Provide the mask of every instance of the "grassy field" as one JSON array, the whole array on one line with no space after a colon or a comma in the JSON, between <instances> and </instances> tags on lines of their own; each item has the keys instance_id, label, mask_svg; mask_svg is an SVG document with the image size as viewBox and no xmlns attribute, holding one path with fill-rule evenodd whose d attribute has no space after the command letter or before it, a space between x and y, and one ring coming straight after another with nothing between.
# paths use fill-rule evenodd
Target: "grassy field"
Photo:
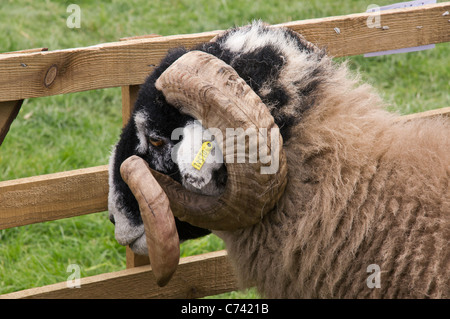
<instances>
[{"instance_id":1,"label":"grassy field","mask_svg":"<svg viewBox=\"0 0 450 319\"><path fill-rule=\"evenodd\" d=\"M370 1L289 1L267 0L177 1L169 0L99 1L85 0L58 1L2 0L0 15L0 52L4 52L45 46L51 50L92 45L105 42L117 41L121 37L154 33L164 35L199 32L226 28L247 23L253 19L261 19L272 24L296 20L346 14L365 11ZM121 126L121 97L119 88L114 88L65 95L26 100L5 141L0 148L0 181L67 170L106 164L112 146L118 138ZM69 264L79 264L82 277L125 269L125 249L114 240L114 229L107 217L107 212L0 231L0 294L65 281L70 274L66 271ZM449 105L450 44L438 44L435 49L421 52L370 58L360 56L348 58L351 68L361 71L363 79L373 84L389 104L389 109L406 114ZM183 257L225 248L220 239L211 235L204 238L184 243L181 249ZM67 7L72 2L81 7L81 29L66 27ZM226 298L258 297L254 290L221 295ZM380 6L390 1L377 1Z\"/></svg>"}]
</instances>

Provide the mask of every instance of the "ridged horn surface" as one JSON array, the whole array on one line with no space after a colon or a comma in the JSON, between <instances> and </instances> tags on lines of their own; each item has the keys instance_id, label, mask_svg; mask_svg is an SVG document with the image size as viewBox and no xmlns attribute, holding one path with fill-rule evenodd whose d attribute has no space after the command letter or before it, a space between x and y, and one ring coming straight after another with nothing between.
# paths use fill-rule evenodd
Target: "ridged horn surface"
<instances>
[{"instance_id":1,"label":"ridged horn surface","mask_svg":"<svg viewBox=\"0 0 450 319\"><path fill-rule=\"evenodd\" d=\"M209 54L199 51L191 51L178 59L160 76L155 86L163 93L168 103L173 105L183 113L188 114L201 121L204 127L218 129L222 132L223 140L216 140L222 151L228 175L225 191L219 196L215 197L197 194L187 190L167 176L151 170L155 177L168 196L173 213L179 219L199 227L215 230L231 230L245 227L258 223L268 211L272 210L281 196L286 185L287 168L285 155L282 149L282 138L271 114L258 96L236 72L233 68L221 60Z\"/></svg>"}]
</instances>

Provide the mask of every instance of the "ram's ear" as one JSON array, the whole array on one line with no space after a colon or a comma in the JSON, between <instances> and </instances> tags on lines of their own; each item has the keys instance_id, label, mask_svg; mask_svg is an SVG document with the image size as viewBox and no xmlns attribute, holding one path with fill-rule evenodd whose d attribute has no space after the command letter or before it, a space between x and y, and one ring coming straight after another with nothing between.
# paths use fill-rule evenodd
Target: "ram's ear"
<instances>
[{"instance_id":1,"label":"ram's ear","mask_svg":"<svg viewBox=\"0 0 450 319\"><path fill-rule=\"evenodd\" d=\"M203 126L220 130L226 139L228 132L234 132L227 142L218 141L224 157L228 175L226 189L220 197L212 197L189 192L169 177L154 171L154 175L168 196L173 213L180 219L199 227L216 230L230 230L245 227L259 222L266 213L273 209L284 190L286 183L287 167L285 155L282 149L282 138L271 114L258 96L236 72L233 68L214 56L200 51L191 51L174 62L156 81L156 88L163 93L167 101L182 112L202 121ZM246 144L237 146L234 142Z\"/></svg>"}]
</instances>

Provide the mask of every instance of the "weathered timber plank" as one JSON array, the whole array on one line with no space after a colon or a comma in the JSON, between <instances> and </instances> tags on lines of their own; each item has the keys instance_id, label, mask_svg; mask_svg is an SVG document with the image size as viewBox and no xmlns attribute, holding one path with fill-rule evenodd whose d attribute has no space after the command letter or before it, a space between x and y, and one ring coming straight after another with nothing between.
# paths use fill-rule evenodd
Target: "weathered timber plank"
<instances>
[{"instance_id":1,"label":"weathered timber plank","mask_svg":"<svg viewBox=\"0 0 450 319\"><path fill-rule=\"evenodd\" d=\"M364 13L318 19L299 21L281 24L300 33L309 41L327 49L330 54L335 57L355 55L373 52L419 46L429 44L441 43L450 41L450 26L447 16L442 14L450 9L450 2L435 4L411 8L387 10L379 12L381 26L386 28L368 28L367 23L368 18L374 13Z\"/></svg>"},{"instance_id":2,"label":"weathered timber plank","mask_svg":"<svg viewBox=\"0 0 450 319\"><path fill-rule=\"evenodd\" d=\"M206 33L204 34L163 37L159 38L141 39L108 43L89 47L43 52L23 54L0 55L0 101L13 100L12 96L19 96L36 97L62 94L87 90L137 84L143 83L146 77L165 55L169 48L183 45L190 48L199 42L209 41L215 34ZM21 67L22 63L28 67ZM7 94L5 90L11 90Z\"/></svg>"},{"instance_id":3,"label":"weathered timber plank","mask_svg":"<svg viewBox=\"0 0 450 319\"><path fill-rule=\"evenodd\" d=\"M131 268L150 264L150 261L148 256L143 255L139 255L133 252L131 248L128 245L126 248L126 268Z\"/></svg>"},{"instance_id":4,"label":"weathered timber plank","mask_svg":"<svg viewBox=\"0 0 450 319\"><path fill-rule=\"evenodd\" d=\"M122 86L122 122L124 127L127 124L131 116L134 106L139 90L139 85L130 85L128 86ZM126 248L126 262L127 268L137 267L139 266L148 265L150 262L148 256L136 255L128 245Z\"/></svg>"},{"instance_id":5,"label":"weathered timber plank","mask_svg":"<svg viewBox=\"0 0 450 319\"><path fill-rule=\"evenodd\" d=\"M126 41L140 39L146 39L150 38L161 37L161 35L157 34L145 34L147 35L142 35L126 37L120 38L119 41Z\"/></svg>"},{"instance_id":6,"label":"weathered timber plank","mask_svg":"<svg viewBox=\"0 0 450 319\"><path fill-rule=\"evenodd\" d=\"M31 48L33 49L28 49L15 51L7 52L0 53L1 54L14 54L31 53L44 51L48 51L48 48ZM27 66L23 65L21 66L25 67Z\"/></svg>"},{"instance_id":7,"label":"weathered timber plank","mask_svg":"<svg viewBox=\"0 0 450 319\"><path fill-rule=\"evenodd\" d=\"M0 102L0 146L1 146L7 134L12 123L17 116L20 110L24 100L19 100L17 101L12 101Z\"/></svg>"},{"instance_id":8,"label":"weathered timber plank","mask_svg":"<svg viewBox=\"0 0 450 319\"><path fill-rule=\"evenodd\" d=\"M35 223L59 219L107 210L108 180L108 173L107 166L94 167L70 171L0 182L0 229L15 227Z\"/></svg>"},{"instance_id":9,"label":"weathered timber plank","mask_svg":"<svg viewBox=\"0 0 450 319\"><path fill-rule=\"evenodd\" d=\"M443 116L447 117L450 121L450 107L445 107L443 108L435 109L427 111L411 114L406 115L401 117L402 120L412 120L420 118L428 118L440 116Z\"/></svg>"},{"instance_id":10,"label":"weathered timber plank","mask_svg":"<svg viewBox=\"0 0 450 319\"><path fill-rule=\"evenodd\" d=\"M192 47L201 42L208 41L221 32L214 31L196 34L137 39L103 44L89 47L36 53L0 55L0 101L4 101L59 94L110 87L141 84L170 48L178 46ZM450 9L450 1L421 7L391 10L380 12L381 24L390 28L388 30L368 28L366 22L371 13L363 13L285 23L284 25L302 33L309 41L327 48L330 54L337 57L398 48L445 42L450 41L450 26L447 16L441 15ZM334 28L339 28L340 34L336 32Z\"/></svg>"},{"instance_id":11,"label":"weathered timber plank","mask_svg":"<svg viewBox=\"0 0 450 319\"><path fill-rule=\"evenodd\" d=\"M136 101L140 87L139 85L130 85L128 86L122 86L121 90L122 92L122 123L124 127L128 122L133 110L135 101Z\"/></svg>"},{"instance_id":12,"label":"weathered timber plank","mask_svg":"<svg viewBox=\"0 0 450 319\"><path fill-rule=\"evenodd\" d=\"M0 296L5 299L28 298L61 298L81 299L112 298L119 299L136 298L197 298L232 291L238 289L233 271L229 264L225 250L195 256L182 258L176 272L167 286L161 288L157 286L150 266L148 265L80 279L80 288L68 288L65 282L37 288L33 288Z\"/></svg>"}]
</instances>

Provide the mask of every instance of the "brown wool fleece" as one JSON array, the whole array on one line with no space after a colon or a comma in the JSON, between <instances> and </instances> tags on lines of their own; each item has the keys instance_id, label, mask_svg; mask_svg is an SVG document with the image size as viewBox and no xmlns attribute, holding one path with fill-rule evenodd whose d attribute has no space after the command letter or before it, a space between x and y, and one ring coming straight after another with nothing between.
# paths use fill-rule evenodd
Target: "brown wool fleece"
<instances>
[{"instance_id":1,"label":"brown wool fleece","mask_svg":"<svg viewBox=\"0 0 450 319\"><path fill-rule=\"evenodd\" d=\"M321 87L314 106L303 114L303 118L292 130L292 136L284 146L288 161L288 182L285 193L274 210L267 214L260 223L240 230L216 233L224 239L230 259L243 286L256 286L262 295L269 298L449 298L450 252L448 245L450 238L450 195L449 191L450 169L450 125L448 120L440 118L405 121L383 109L383 103L370 86L350 77L345 65L338 67L328 63L329 78ZM366 268L374 263L380 267L380 288L370 288L367 282L371 272Z\"/></svg>"}]
</instances>

